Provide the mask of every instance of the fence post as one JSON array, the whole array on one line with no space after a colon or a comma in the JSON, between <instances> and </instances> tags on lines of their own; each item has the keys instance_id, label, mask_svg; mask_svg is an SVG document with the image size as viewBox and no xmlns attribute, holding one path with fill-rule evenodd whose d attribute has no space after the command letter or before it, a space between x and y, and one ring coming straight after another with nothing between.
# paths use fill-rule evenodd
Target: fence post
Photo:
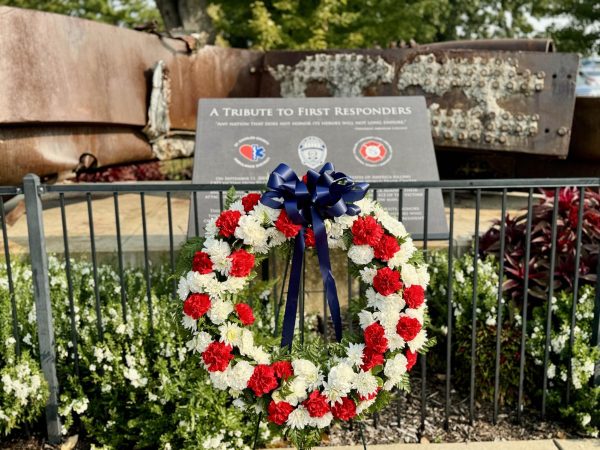
<instances>
[{"instance_id":1,"label":"fence post","mask_svg":"<svg viewBox=\"0 0 600 450\"><path fill-rule=\"evenodd\" d=\"M49 386L50 395L46 407L46 418L48 439L50 444L55 444L61 442L61 427L58 412L58 394L59 388L56 370L56 359L54 333L49 284L48 263L45 241L42 205L40 197L41 187L39 176L32 174L27 174L23 180L23 187L25 200L30 256L33 278L40 357L41 366L46 380Z\"/></svg>"}]
</instances>

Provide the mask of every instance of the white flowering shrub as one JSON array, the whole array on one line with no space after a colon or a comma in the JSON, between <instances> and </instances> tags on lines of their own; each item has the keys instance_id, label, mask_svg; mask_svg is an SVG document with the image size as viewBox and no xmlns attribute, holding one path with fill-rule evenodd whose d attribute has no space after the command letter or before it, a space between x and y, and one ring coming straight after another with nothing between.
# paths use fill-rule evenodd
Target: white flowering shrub
<instances>
[{"instance_id":1,"label":"white flowering shrub","mask_svg":"<svg viewBox=\"0 0 600 450\"><path fill-rule=\"evenodd\" d=\"M570 347L570 337L573 297L572 292L561 291L552 300L552 321L550 333L549 363L547 369L549 392L549 403L551 411L558 409L562 417L568 417L589 435L598 436L600 425L600 386L594 388L590 382L593 375L596 362L600 361L600 348L591 346L592 326L594 311L595 290L588 285L581 287L575 311L575 323L572 353ZM542 375L546 337L547 309L541 306L534 309L531 325L531 332L527 342L528 353L536 367L539 379ZM565 405L566 385L570 380L570 405ZM569 381L569 359L572 372Z\"/></svg>"},{"instance_id":2,"label":"white flowering shrub","mask_svg":"<svg viewBox=\"0 0 600 450\"><path fill-rule=\"evenodd\" d=\"M177 312L180 304L171 299L172 282L168 266L151 267L152 293L152 327L150 319L143 269L127 269L125 273L126 299L126 322L121 307L121 285L118 273L111 265L100 265L98 270L103 339L99 337L95 301L92 265L84 261L71 261L74 304L74 319L72 323L64 261L50 256L49 266L60 390L59 411L65 435L84 431L88 440L98 448L109 449L113 448L234 449L250 448L254 434L252 416L231 407L224 394L211 388L203 369L185 356L188 352ZM47 388L39 368L39 356L30 267L26 264L12 262L22 354L21 360L15 360L12 342L11 311L7 283L0 282L0 337L5 345L0 346L0 432L6 433L40 417L47 397ZM260 303L259 295L270 288L265 282L254 282L247 294L249 301ZM72 324L76 331L79 375L75 372L75 348L72 342ZM7 280L6 267L0 265L0 279ZM264 441L270 432L263 426L260 436Z\"/></svg>"},{"instance_id":3,"label":"white flowering shrub","mask_svg":"<svg viewBox=\"0 0 600 450\"><path fill-rule=\"evenodd\" d=\"M569 366L569 346L573 292L560 290L552 301L553 319L551 323L550 361L547 374L549 380L548 389L549 411L575 424L588 435L597 436L600 423L600 387L592 387L589 382L593 374L595 362L600 361L600 349L591 346L591 335L595 292L590 285L580 287L575 319L570 405L566 406L565 397ZM488 256L478 262L478 294L476 300L476 395L481 400L493 401L496 349L499 266L493 256ZM472 254L454 257L452 283L452 325L453 383L459 389L468 389L471 357L474 264ZM508 299L504 294L502 321L500 365L500 403L515 406L518 398L520 350L522 331L522 305L519 298ZM525 365L525 404L538 409L542 394L541 384L546 336L547 308L530 298L528 313ZM429 359L434 369L444 372L446 358L448 266L447 252L432 252L429 259L431 278L430 288L431 330L437 334L440 345L434 348Z\"/></svg>"}]
</instances>

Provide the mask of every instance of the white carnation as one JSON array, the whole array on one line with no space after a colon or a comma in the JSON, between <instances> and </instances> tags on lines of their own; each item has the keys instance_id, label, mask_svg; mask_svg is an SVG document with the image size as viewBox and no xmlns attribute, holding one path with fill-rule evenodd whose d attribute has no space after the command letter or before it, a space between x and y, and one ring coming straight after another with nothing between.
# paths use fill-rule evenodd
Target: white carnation
<instances>
[{"instance_id":1,"label":"white carnation","mask_svg":"<svg viewBox=\"0 0 600 450\"><path fill-rule=\"evenodd\" d=\"M331 412L329 412L320 417L311 417L309 423L309 425L320 429L328 427L331 423L333 419L333 416Z\"/></svg>"},{"instance_id":2,"label":"white carnation","mask_svg":"<svg viewBox=\"0 0 600 450\"><path fill-rule=\"evenodd\" d=\"M298 405L300 402L304 401L307 397L307 383L305 379L300 377L295 377L292 381L286 385L286 390L290 393L285 397L285 401L289 403L294 406Z\"/></svg>"},{"instance_id":3,"label":"white carnation","mask_svg":"<svg viewBox=\"0 0 600 450\"><path fill-rule=\"evenodd\" d=\"M242 336L238 348L239 346L240 353L245 356L251 357L254 350L254 346L253 333L246 329L242 329Z\"/></svg>"},{"instance_id":4,"label":"white carnation","mask_svg":"<svg viewBox=\"0 0 600 450\"><path fill-rule=\"evenodd\" d=\"M245 210L242 203L241 199L239 199L230 204L228 210L234 211L238 211L242 213L243 214L245 214Z\"/></svg>"},{"instance_id":5,"label":"white carnation","mask_svg":"<svg viewBox=\"0 0 600 450\"><path fill-rule=\"evenodd\" d=\"M397 332L395 327L393 328L384 328L385 333L384 334L388 341L388 347L390 351L393 351L403 349L406 344L404 340Z\"/></svg>"},{"instance_id":6,"label":"white carnation","mask_svg":"<svg viewBox=\"0 0 600 450\"><path fill-rule=\"evenodd\" d=\"M375 403L376 399L377 398L373 398L374 399L359 402L356 408L356 414L360 414L366 410Z\"/></svg>"},{"instance_id":7,"label":"white carnation","mask_svg":"<svg viewBox=\"0 0 600 450\"><path fill-rule=\"evenodd\" d=\"M348 251L348 258L353 262L358 265L364 265L369 264L372 260L374 256L374 251L372 247L368 245L352 245Z\"/></svg>"},{"instance_id":8,"label":"white carnation","mask_svg":"<svg viewBox=\"0 0 600 450\"><path fill-rule=\"evenodd\" d=\"M210 319L214 324L219 325L223 323L227 319L229 315L233 310L233 306L232 302L226 300L214 299L207 314Z\"/></svg>"},{"instance_id":9,"label":"white carnation","mask_svg":"<svg viewBox=\"0 0 600 450\"><path fill-rule=\"evenodd\" d=\"M398 238L402 238L406 236L407 232L403 224L395 218L390 215L387 211L378 209L376 210L378 220L387 231L394 236Z\"/></svg>"},{"instance_id":10,"label":"white carnation","mask_svg":"<svg viewBox=\"0 0 600 450\"><path fill-rule=\"evenodd\" d=\"M418 319L420 323L424 323L424 317L426 309L426 305L422 304L419 308L413 309L415 308L407 308L404 313L410 317L412 317Z\"/></svg>"},{"instance_id":11,"label":"white carnation","mask_svg":"<svg viewBox=\"0 0 600 450\"><path fill-rule=\"evenodd\" d=\"M420 285L420 278L416 268L410 264L403 264L401 270L401 277L405 287L409 287L415 284Z\"/></svg>"},{"instance_id":12,"label":"white carnation","mask_svg":"<svg viewBox=\"0 0 600 450\"><path fill-rule=\"evenodd\" d=\"M228 384L231 388L235 390L240 391L244 390L247 386L248 381L253 374L254 368L251 364L246 361L240 361L234 366L227 371L227 376Z\"/></svg>"},{"instance_id":13,"label":"white carnation","mask_svg":"<svg viewBox=\"0 0 600 450\"><path fill-rule=\"evenodd\" d=\"M365 345L361 343L358 344L350 343L347 349L347 356L346 360L349 365L359 367L363 364L363 354Z\"/></svg>"},{"instance_id":14,"label":"white carnation","mask_svg":"<svg viewBox=\"0 0 600 450\"><path fill-rule=\"evenodd\" d=\"M178 288L177 292L179 297L182 301L186 300L190 292L190 288L188 283L187 278L182 276L179 280Z\"/></svg>"},{"instance_id":15,"label":"white carnation","mask_svg":"<svg viewBox=\"0 0 600 450\"><path fill-rule=\"evenodd\" d=\"M252 351L250 356L259 364L269 364L270 362L270 355L264 350L262 346L256 346L258 347L254 347Z\"/></svg>"},{"instance_id":16,"label":"white carnation","mask_svg":"<svg viewBox=\"0 0 600 450\"><path fill-rule=\"evenodd\" d=\"M271 208L259 202L249 214L251 216L256 217L259 222L267 224L273 224L277 219L280 213L280 210Z\"/></svg>"},{"instance_id":17,"label":"white carnation","mask_svg":"<svg viewBox=\"0 0 600 450\"><path fill-rule=\"evenodd\" d=\"M186 347L187 347L189 351L193 351L199 353L205 352L204 351L212 341L212 339L209 333L203 331L194 335L191 340L186 343Z\"/></svg>"},{"instance_id":18,"label":"white carnation","mask_svg":"<svg viewBox=\"0 0 600 450\"><path fill-rule=\"evenodd\" d=\"M194 319L188 316L184 313L182 316L182 318L181 322L184 327L185 328L194 332L197 330L197 320Z\"/></svg>"},{"instance_id":19,"label":"white carnation","mask_svg":"<svg viewBox=\"0 0 600 450\"><path fill-rule=\"evenodd\" d=\"M417 270L419 279L419 283L418 284L425 288L429 285L430 277L429 271L428 270L428 266L424 264L423 264L419 266Z\"/></svg>"},{"instance_id":20,"label":"white carnation","mask_svg":"<svg viewBox=\"0 0 600 450\"><path fill-rule=\"evenodd\" d=\"M317 388L321 385L323 379L322 375L319 370L311 361L304 359L292 360L292 365L295 376L303 378L307 384L309 389L313 390Z\"/></svg>"},{"instance_id":21,"label":"white carnation","mask_svg":"<svg viewBox=\"0 0 600 450\"><path fill-rule=\"evenodd\" d=\"M405 241L401 245L399 251L394 254L392 258L388 262L388 266L392 268L396 268L400 267L404 264L408 263L409 259L410 259L417 249L414 245L413 240L408 236Z\"/></svg>"},{"instance_id":22,"label":"white carnation","mask_svg":"<svg viewBox=\"0 0 600 450\"><path fill-rule=\"evenodd\" d=\"M216 389L221 390L226 390L228 387L229 369L225 371L219 371L209 372L209 376L212 384Z\"/></svg>"},{"instance_id":23,"label":"white carnation","mask_svg":"<svg viewBox=\"0 0 600 450\"><path fill-rule=\"evenodd\" d=\"M385 363L384 369L384 373L388 380L384 384L383 388L388 391L392 389L400 380L402 376L406 373L407 359L403 354L399 353Z\"/></svg>"},{"instance_id":24,"label":"white carnation","mask_svg":"<svg viewBox=\"0 0 600 450\"><path fill-rule=\"evenodd\" d=\"M230 266L231 262L228 257L231 253L231 249L228 243L220 239L207 239L204 244L204 248L203 251L207 253L213 263L215 270L222 272L226 271Z\"/></svg>"},{"instance_id":25,"label":"white carnation","mask_svg":"<svg viewBox=\"0 0 600 450\"><path fill-rule=\"evenodd\" d=\"M243 216L239 219L238 226L234 233L236 238L243 240L244 244L254 247L265 248L267 241L267 233L258 220L253 216Z\"/></svg>"},{"instance_id":26,"label":"white carnation","mask_svg":"<svg viewBox=\"0 0 600 450\"><path fill-rule=\"evenodd\" d=\"M238 325L234 323L230 322L226 322L219 326L220 341L233 346L239 346L242 336L242 328Z\"/></svg>"},{"instance_id":27,"label":"white carnation","mask_svg":"<svg viewBox=\"0 0 600 450\"><path fill-rule=\"evenodd\" d=\"M377 273L377 269L372 267L365 267L359 271L362 279L364 283L368 284L372 284L374 278Z\"/></svg>"},{"instance_id":28,"label":"white carnation","mask_svg":"<svg viewBox=\"0 0 600 450\"><path fill-rule=\"evenodd\" d=\"M286 422L289 427L293 429L304 429L309 423L311 418L307 410L301 405L289 414L288 418Z\"/></svg>"},{"instance_id":29,"label":"white carnation","mask_svg":"<svg viewBox=\"0 0 600 450\"><path fill-rule=\"evenodd\" d=\"M205 236L208 238L217 236L219 231L218 227L216 225L216 221L218 220L218 216L208 220L205 227Z\"/></svg>"},{"instance_id":30,"label":"white carnation","mask_svg":"<svg viewBox=\"0 0 600 450\"><path fill-rule=\"evenodd\" d=\"M376 392L378 387L378 383L376 377L372 375L370 371L366 372L360 371L355 377L352 386L360 395L366 397Z\"/></svg>"},{"instance_id":31,"label":"white carnation","mask_svg":"<svg viewBox=\"0 0 600 450\"><path fill-rule=\"evenodd\" d=\"M210 283L216 281L214 273L205 274L201 274L194 271L190 271L187 275L187 283L188 287L192 292L197 293L201 293L206 292L206 286Z\"/></svg>"},{"instance_id":32,"label":"white carnation","mask_svg":"<svg viewBox=\"0 0 600 450\"><path fill-rule=\"evenodd\" d=\"M364 198L356 202L354 202L355 205L359 207L361 211L360 214L361 216L365 216L369 215L374 211L376 203L368 198Z\"/></svg>"},{"instance_id":33,"label":"white carnation","mask_svg":"<svg viewBox=\"0 0 600 450\"><path fill-rule=\"evenodd\" d=\"M370 312L365 310L363 310L358 313L359 323L362 329L366 328L370 325L375 322L375 317L374 319L373 313Z\"/></svg>"},{"instance_id":34,"label":"white carnation","mask_svg":"<svg viewBox=\"0 0 600 450\"><path fill-rule=\"evenodd\" d=\"M324 384L323 394L327 397L330 402L334 403L341 402L341 399L349 393L352 387L356 374L348 364L338 364L330 369L327 380Z\"/></svg>"},{"instance_id":35,"label":"white carnation","mask_svg":"<svg viewBox=\"0 0 600 450\"><path fill-rule=\"evenodd\" d=\"M247 279L244 277L228 277L224 282L220 283L223 291L235 294L245 288Z\"/></svg>"},{"instance_id":36,"label":"white carnation","mask_svg":"<svg viewBox=\"0 0 600 450\"><path fill-rule=\"evenodd\" d=\"M409 341L408 344L409 347L412 352L415 352L419 350L424 346L427 341L427 333L426 329L422 328L413 340Z\"/></svg>"}]
</instances>

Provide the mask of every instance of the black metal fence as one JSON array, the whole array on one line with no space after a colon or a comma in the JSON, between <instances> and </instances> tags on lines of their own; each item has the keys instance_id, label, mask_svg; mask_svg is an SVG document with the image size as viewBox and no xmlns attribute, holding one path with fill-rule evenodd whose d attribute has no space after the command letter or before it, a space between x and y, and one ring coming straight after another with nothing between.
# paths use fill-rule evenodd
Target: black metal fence
<instances>
[{"instance_id":1,"label":"black metal fence","mask_svg":"<svg viewBox=\"0 0 600 450\"><path fill-rule=\"evenodd\" d=\"M152 312L152 301L146 209L146 195L164 195L166 202L167 227L164 231L168 243L168 261L174 269L176 254L173 225L172 197L181 193L191 194L193 205L197 205L197 194L203 192L218 192L222 209L224 193L231 185L196 185L183 182L157 182L57 185L43 185L35 174L24 177L23 187L0 187L0 217L12 310L13 328L16 350L18 355L20 342L11 269L11 255L3 196L25 195L30 262L32 268L41 366L50 387L50 396L46 410L48 439L53 442L60 441L61 427L58 412L58 396L60 387L57 379L55 346L43 212L43 204L52 201L59 204L65 266L71 315L75 315L70 261L69 228L65 211L66 197L77 194L86 203L90 238L89 256L93 270L96 323L99 339L103 339L103 325L98 280L98 266L93 205L96 196L113 197L116 251L120 280L123 287L125 261L121 230L120 197L126 193L138 195L141 209L143 253L148 307ZM427 229L430 191L441 189L445 196L449 231L446 244L449 268L453 266L457 248L456 234L456 194L472 196L474 202L474 236L480 235L482 192L495 191L500 197L499 217L506 217L508 191L518 191L526 195L527 223L525 261L529 261L532 235L532 211L535 193L539 188L552 189L557 198L561 187L576 187L582 194L585 188L600 188L600 178L583 178L579 179L538 179L371 183L371 190L376 198L378 190L397 190L399 194L399 220L402 220L404 191L418 189L423 191L425 219L421 246L427 256L431 244ZM444 423L447 428L451 420L451 392L453 388L453 270L448 270L447 290L447 332L445 344L445 412ZM475 414L476 378L475 363L477 354L476 337L478 320L476 316L479 254L479 239L474 239L472 311L471 365L469 377L469 421L473 422ZM522 418L526 356L529 265L525 263L522 325L517 406L518 418ZM579 202L573 290L573 309L570 334L570 351L573 345L575 325L575 306L578 300L580 251L582 235L583 202ZM553 296L555 264L557 254L558 202L555 200L552 218L551 251L547 300L549 305ZM548 307L543 367L543 395L539 412L542 419L546 417L550 336L552 308ZM495 346L493 414L492 421L496 423L499 413L499 392L501 357L501 326L498 325ZM423 356L420 360L421 400L421 424L427 416L427 358ZM496 324L501 324L503 311L503 279L505 275L504 258L499 259ZM600 346L600 277L597 278L592 343ZM78 331L72 321L71 337L74 355L73 372L78 374L77 339ZM256 183L235 186L238 191L261 190L264 186ZM504 254L506 226L503 220L500 227L500 254ZM127 301L125 290L120 288L124 322ZM600 365L596 364L594 381L600 385ZM197 219L193 227L197 235L201 232ZM348 282L349 297L353 294L350 276ZM283 287L279 296L279 305L283 294ZM600 273L600 264L594 271ZM177 287L173 284L173 295Z\"/></svg>"}]
</instances>

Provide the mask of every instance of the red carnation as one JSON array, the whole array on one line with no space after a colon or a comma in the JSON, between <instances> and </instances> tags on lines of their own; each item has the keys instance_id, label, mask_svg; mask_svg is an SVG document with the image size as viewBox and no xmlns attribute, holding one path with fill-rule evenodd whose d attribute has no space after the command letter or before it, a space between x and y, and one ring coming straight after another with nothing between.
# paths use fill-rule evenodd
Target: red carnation
<instances>
[{"instance_id":1,"label":"red carnation","mask_svg":"<svg viewBox=\"0 0 600 450\"><path fill-rule=\"evenodd\" d=\"M192 264L192 270L201 274L207 274L212 272L213 268L213 264L208 254L201 251L195 253Z\"/></svg>"},{"instance_id":2,"label":"red carnation","mask_svg":"<svg viewBox=\"0 0 600 450\"><path fill-rule=\"evenodd\" d=\"M388 346L388 341L385 335L385 329L377 322L375 322L364 329L364 339L366 347L378 353L383 353L387 350Z\"/></svg>"},{"instance_id":3,"label":"red carnation","mask_svg":"<svg viewBox=\"0 0 600 450\"><path fill-rule=\"evenodd\" d=\"M272 400L268 406L268 421L269 421L278 425L282 425L286 422L289 415L294 409L294 407L288 403L283 401L277 402Z\"/></svg>"},{"instance_id":4,"label":"red carnation","mask_svg":"<svg viewBox=\"0 0 600 450\"><path fill-rule=\"evenodd\" d=\"M388 234L384 234L377 244L374 248L374 256L379 259L383 261L387 261L393 257L395 253L400 250L400 246L396 238Z\"/></svg>"},{"instance_id":5,"label":"red carnation","mask_svg":"<svg viewBox=\"0 0 600 450\"><path fill-rule=\"evenodd\" d=\"M219 229L219 234L224 237L227 238L231 237L234 233L238 225L239 220L241 216L241 212L236 210L228 210L222 212L218 218L215 224Z\"/></svg>"},{"instance_id":6,"label":"red carnation","mask_svg":"<svg viewBox=\"0 0 600 450\"><path fill-rule=\"evenodd\" d=\"M407 361L407 365L406 367L407 371L410 371L417 361L417 353L410 350L407 350L406 357Z\"/></svg>"},{"instance_id":7,"label":"red carnation","mask_svg":"<svg viewBox=\"0 0 600 450\"><path fill-rule=\"evenodd\" d=\"M400 274L398 271L390 269L389 267L383 267L378 270L373 280L373 286L375 290L383 296L387 296L396 292L402 288L402 283L400 280Z\"/></svg>"},{"instance_id":8,"label":"red carnation","mask_svg":"<svg viewBox=\"0 0 600 450\"><path fill-rule=\"evenodd\" d=\"M235 356L231 353L233 349L231 346L222 342L211 342L202 354L202 357L210 372L221 371L225 371L229 365L229 361Z\"/></svg>"},{"instance_id":9,"label":"red carnation","mask_svg":"<svg viewBox=\"0 0 600 450\"><path fill-rule=\"evenodd\" d=\"M402 316L399 320L397 326L397 333L407 342L413 340L417 335L421 329L422 326L418 319L412 317L406 316Z\"/></svg>"},{"instance_id":10,"label":"red carnation","mask_svg":"<svg viewBox=\"0 0 600 450\"><path fill-rule=\"evenodd\" d=\"M228 257L231 261L231 267L229 273L231 276L238 277L244 277L249 275L251 271L254 266L255 257L242 248L231 253Z\"/></svg>"},{"instance_id":11,"label":"red carnation","mask_svg":"<svg viewBox=\"0 0 600 450\"><path fill-rule=\"evenodd\" d=\"M244 208L244 211L247 213L253 210L255 206L259 203L261 196L261 194L255 193L250 193L243 197L242 197L241 201Z\"/></svg>"},{"instance_id":12,"label":"red carnation","mask_svg":"<svg viewBox=\"0 0 600 450\"><path fill-rule=\"evenodd\" d=\"M251 325L254 323L255 319L252 308L247 304L243 303L239 303L235 305L235 309L239 318L243 325Z\"/></svg>"},{"instance_id":13,"label":"red carnation","mask_svg":"<svg viewBox=\"0 0 600 450\"><path fill-rule=\"evenodd\" d=\"M301 225L294 224L289 218L285 210L283 208L280 213L278 218L275 223L275 227L287 237L295 237L301 229Z\"/></svg>"},{"instance_id":14,"label":"red carnation","mask_svg":"<svg viewBox=\"0 0 600 450\"><path fill-rule=\"evenodd\" d=\"M307 228L305 232L305 243L306 247L315 247L315 243L316 243L315 239L314 230L311 228Z\"/></svg>"},{"instance_id":15,"label":"red carnation","mask_svg":"<svg viewBox=\"0 0 600 450\"><path fill-rule=\"evenodd\" d=\"M309 395L308 399L303 402L303 404L309 413L310 416L319 418L322 417L330 411L330 408L327 402L327 398L323 395L317 390L315 390Z\"/></svg>"},{"instance_id":16,"label":"red carnation","mask_svg":"<svg viewBox=\"0 0 600 450\"><path fill-rule=\"evenodd\" d=\"M248 382L248 387L254 391L255 395L259 397L270 392L278 387L278 385L273 368L268 365L260 364L254 367L254 371Z\"/></svg>"},{"instance_id":17,"label":"red carnation","mask_svg":"<svg viewBox=\"0 0 600 450\"><path fill-rule=\"evenodd\" d=\"M278 361L272 364L271 365L277 378L284 380L288 379L289 377L293 376L293 369L292 364L288 361L284 360L282 361Z\"/></svg>"},{"instance_id":18,"label":"red carnation","mask_svg":"<svg viewBox=\"0 0 600 450\"><path fill-rule=\"evenodd\" d=\"M199 319L202 316L208 311L211 305L210 297L207 294L191 293L185 301L183 307L184 313L188 316L195 320Z\"/></svg>"},{"instance_id":19,"label":"red carnation","mask_svg":"<svg viewBox=\"0 0 600 450\"><path fill-rule=\"evenodd\" d=\"M406 302L409 308L417 308L421 306L424 302L425 294L423 287L419 285L412 285L409 287L404 289L403 295Z\"/></svg>"},{"instance_id":20,"label":"red carnation","mask_svg":"<svg viewBox=\"0 0 600 450\"><path fill-rule=\"evenodd\" d=\"M351 419L356 416L356 406L355 402L351 399L347 397L342 397L342 403L337 403L333 405L331 409L334 417L335 417L341 420L347 421Z\"/></svg>"},{"instance_id":21,"label":"red carnation","mask_svg":"<svg viewBox=\"0 0 600 450\"><path fill-rule=\"evenodd\" d=\"M362 361L363 359L363 363L360 368L364 371L368 371L374 367L379 365L383 365L384 361L383 353L378 353L373 350L369 348L365 348L363 352Z\"/></svg>"},{"instance_id":22,"label":"red carnation","mask_svg":"<svg viewBox=\"0 0 600 450\"><path fill-rule=\"evenodd\" d=\"M352 228L353 242L356 245L368 245L375 247L383 235L384 231L380 224L371 216L364 217L360 217L354 221Z\"/></svg>"}]
</instances>

